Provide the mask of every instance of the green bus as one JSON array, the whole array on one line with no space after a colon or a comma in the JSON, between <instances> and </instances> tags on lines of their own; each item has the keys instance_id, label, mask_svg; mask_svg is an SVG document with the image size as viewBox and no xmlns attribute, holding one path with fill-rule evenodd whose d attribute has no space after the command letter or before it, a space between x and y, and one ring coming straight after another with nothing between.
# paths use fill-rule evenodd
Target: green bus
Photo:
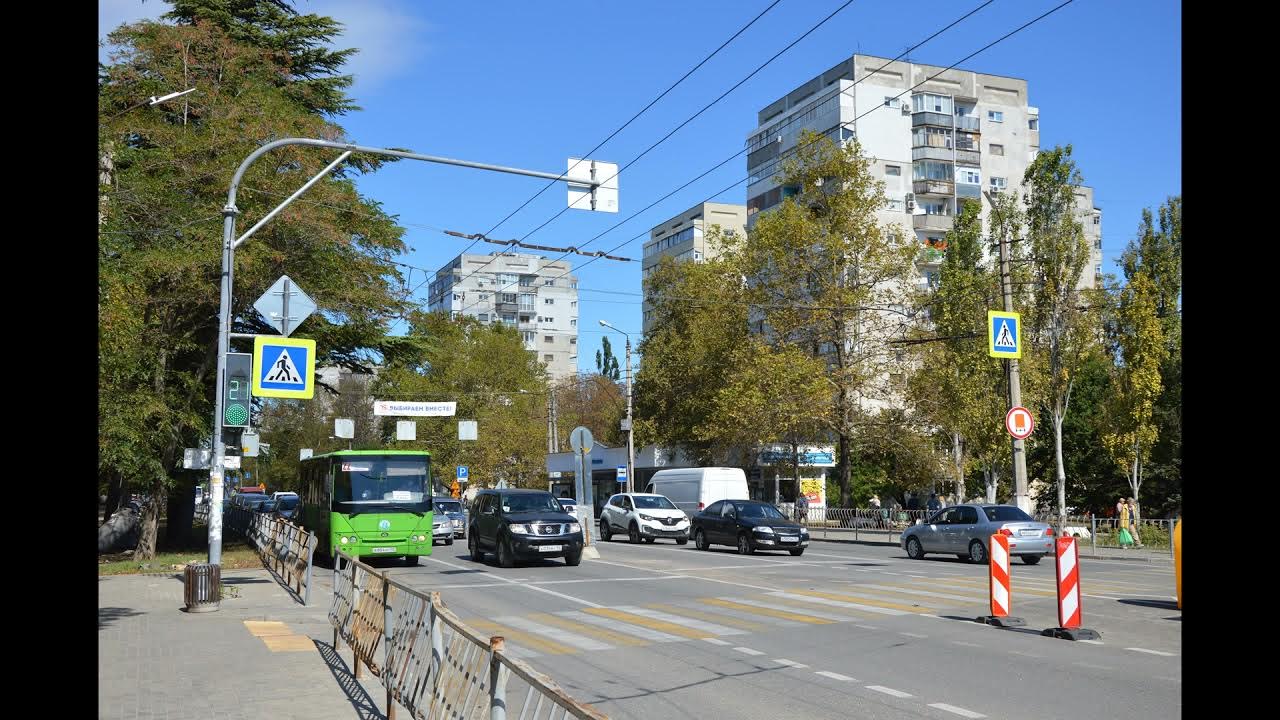
<instances>
[{"instance_id":1,"label":"green bus","mask_svg":"<svg viewBox=\"0 0 1280 720\"><path fill-rule=\"evenodd\" d=\"M299 486L302 499L302 526L318 534L318 548L334 559L340 550L352 556L400 556L409 564L417 564L419 556L430 556L432 549L433 502L429 452L424 451L365 450L333 452L302 460L299 466Z\"/></svg>"}]
</instances>

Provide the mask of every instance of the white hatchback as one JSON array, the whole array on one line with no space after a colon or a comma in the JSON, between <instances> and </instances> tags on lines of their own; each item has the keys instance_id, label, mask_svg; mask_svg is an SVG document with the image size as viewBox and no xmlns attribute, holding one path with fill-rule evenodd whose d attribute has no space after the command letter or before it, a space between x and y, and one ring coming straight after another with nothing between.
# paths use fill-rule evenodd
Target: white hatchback
<instances>
[{"instance_id":1,"label":"white hatchback","mask_svg":"<svg viewBox=\"0 0 1280 720\"><path fill-rule=\"evenodd\" d=\"M688 543L690 528L689 518L664 495L647 493L620 493L612 496L602 509L599 524L601 539L608 542L614 533L625 534L632 543L639 543L642 538L649 543L655 542L657 538L671 538L681 545Z\"/></svg>"}]
</instances>

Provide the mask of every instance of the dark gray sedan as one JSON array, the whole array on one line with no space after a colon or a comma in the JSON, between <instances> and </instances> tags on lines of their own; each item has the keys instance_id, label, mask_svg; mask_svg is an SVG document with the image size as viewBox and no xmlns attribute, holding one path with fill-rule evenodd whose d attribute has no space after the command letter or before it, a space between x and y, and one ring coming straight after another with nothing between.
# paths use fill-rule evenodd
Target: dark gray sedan
<instances>
[{"instance_id":1,"label":"dark gray sedan","mask_svg":"<svg viewBox=\"0 0 1280 720\"><path fill-rule=\"evenodd\" d=\"M1025 564L1034 565L1044 556L1052 553L1055 539L1053 530L1048 524L1037 521L1015 506L988 504L961 504L945 508L903 532L901 542L909 557L922 560L926 553L947 553L977 563L988 563L990 536L1000 532L1008 537L1010 554L1021 558Z\"/></svg>"}]
</instances>

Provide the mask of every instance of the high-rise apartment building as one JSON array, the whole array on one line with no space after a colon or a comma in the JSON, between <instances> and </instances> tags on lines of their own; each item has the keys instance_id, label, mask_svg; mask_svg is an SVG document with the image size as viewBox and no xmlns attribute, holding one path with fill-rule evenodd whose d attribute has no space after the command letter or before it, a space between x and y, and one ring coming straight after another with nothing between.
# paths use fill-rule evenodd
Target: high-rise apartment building
<instances>
[{"instance_id":1,"label":"high-rise apartment building","mask_svg":"<svg viewBox=\"0 0 1280 720\"><path fill-rule=\"evenodd\" d=\"M698 262L712 259L718 255L721 249L715 242L707 242L713 226L719 226L724 234L734 233L740 236L745 235L746 219L746 205L703 202L653 227L650 232L650 240L643 245L642 278L647 279L663 257L671 257L677 262L689 261ZM649 305L645 303L643 309L643 331L647 334L652 323Z\"/></svg>"},{"instance_id":2,"label":"high-rise apartment building","mask_svg":"<svg viewBox=\"0 0 1280 720\"><path fill-rule=\"evenodd\" d=\"M880 222L896 224L914 235L922 250L917 264L922 284L935 282L945 250L944 235L951 229L959 203L968 198L982 202L984 223L989 202L984 191L1016 190L1040 146L1039 109L1029 105L1026 80L899 61L856 54L758 111L758 127L748 135L748 225L753 224L756 214L774 207L796 190L782 185L777 177L783 161L793 153L801 129L810 129L840 142L856 137L873 163L873 173L884 182L889 206L881 213ZM1094 207L1091 188L1077 188L1077 217L1083 221L1093 255L1080 279L1080 287L1093 287L1101 268L1101 211Z\"/></svg>"},{"instance_id":3,"label":"high-rise apartment building","mask_svg":"<svg viewBox=\"0 0 1280 720\"><path fill-rule=\"evenodd\" d=\"M484 323L503 323L520 331L526 349L534 352L555 380L575 374L577 369L579 308L576 277L570 274L571 266L566 260L550 261L538 255L497 251L491 254L462 254L440 269L429 286L428 308L476 318Z\"/></svg>"}]
</instances>

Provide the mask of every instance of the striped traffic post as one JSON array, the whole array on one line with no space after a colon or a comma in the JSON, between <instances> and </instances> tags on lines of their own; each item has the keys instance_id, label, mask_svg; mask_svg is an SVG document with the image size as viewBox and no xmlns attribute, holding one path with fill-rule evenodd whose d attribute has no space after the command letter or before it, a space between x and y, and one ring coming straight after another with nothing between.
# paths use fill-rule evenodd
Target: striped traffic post
<instances>
[{"instance_id":1,"label":"striped traffic post","mask_svg":"<svg viewBox=\"0 0 1280 720\"><path fill-rule=\"evenodd\" d=\"M1072 536L1063 536L1056 539L1056 583L1059 627L1043 630L1042 635L1072 640L1093 639L1100 639L1100 633L1082 626L1082 608L1079 575L1079 560L1076 539Z\"/></svg>"},{"instance_id":2,"label":"striped traffic post","mask_svg":"<svg viewBox=\"0 0 1280 720\"><path fill-rule=\"evenodd\" d=\"M989 557L990 593L990 615L977 617L974 621L999 627L1013 627L1024 626L1025 622L1022 618L1010 616L1011 600L1010 557L1008 535L1001 533L991 535Z\"/></svg>"}]
</instances>

